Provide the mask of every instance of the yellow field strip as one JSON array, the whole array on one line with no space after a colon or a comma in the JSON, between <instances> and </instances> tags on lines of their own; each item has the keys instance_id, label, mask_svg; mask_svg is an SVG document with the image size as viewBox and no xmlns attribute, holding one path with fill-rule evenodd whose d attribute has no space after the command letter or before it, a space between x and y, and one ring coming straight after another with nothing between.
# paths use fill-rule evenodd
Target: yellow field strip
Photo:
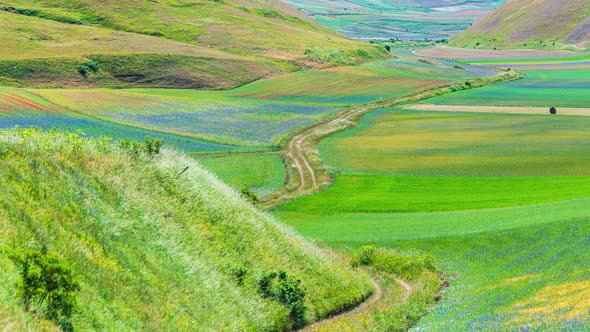
<instances>
[{"instance_id":1,"label":"yellow field strip","mask_svg":"<svg viewBox=\"0 0 590 332\"><path fill-rule=\"evenodd\" d=\"M448 105L420 104L415 104L404 106L403 109L410 110L429 111L452 112L486 113L526 114L534 115L545 114L549 115L549 107L522 107L500 106L482 106ZM590 108L560 108L556 105L557 115L580 116L590 116Z\"/></svg>"}]
</instances>

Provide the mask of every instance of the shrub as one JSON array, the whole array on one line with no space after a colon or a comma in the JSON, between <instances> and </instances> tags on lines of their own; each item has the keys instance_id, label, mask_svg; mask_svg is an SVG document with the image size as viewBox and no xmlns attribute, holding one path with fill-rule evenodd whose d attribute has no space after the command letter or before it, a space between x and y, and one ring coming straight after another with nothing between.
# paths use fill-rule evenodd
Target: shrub
<instances>
[{"instance_id":1,"label":"shrub","mask_svg":"<svg viewBox=\"0 0 590 332\"><path fill-rule=\"evenodd\" d=\"M554 115L557 114L557 109L555 107L551 107L550 110L550 114Z\"/></svg>"},{"instance_id":2,"label":"shrub","mask_svg":"<svg viewBox=\"0 0 590 332\"><path fill-rule=\"evenodd\" d=\"M134 157L138 157L143 154L149 156L153 156L159 154L162 146L163 146L163 139L155 138L151 136L145 136L143 144L136 141L133 141L127 138L123 139L119 141L119 147Z\"/></svg>"},{"instance_id":3,"label":"shrub","mask_svg":"<svg viewBox=\"0 0 590 332\"><path fill-rule=\"evenodd\" d=\"M244 279L248 272L248 270L246 267L240 266L235 266L234 268L233 266L230 270L231 275L234 276L239 286L243 285L243 283Z\"/></svg>"},{"instance_id":4,"label":"shrub","mask_svg":"<svg viewBox=\"0 0 590 332\"><path fill-rule=\"evenodd\" d=\"M18 285L19 293L24 305L26 311L30 311L37 312L56 323L64 330L68 331L73 330L70 320L75 308L77 296L77 292L80 288L71 269L61 261L57 254L48 252L45 249L41 251L28 249L23 249L19 250L12 250L10 254L11 258L19 268L21 279Z\"/></svg>"},{"instance_id":5,"label":"shrub","mask_svg":"<svg viewBox=\"0 0 590 332\"><path fill-rule=\"evenodd\" d=\"M283 271L267 273L265 271L258 280L259 289L264 298L269 298L284 305L289 309L290 313L289 316L294 329L305 325L305 313L306 309L304 303L305 292L304 288L300 285L301 281L289 276Z\"/></svg>"},{"instance_id":6,"label":"shrub","mask_svg":"<svg viewBox=\"0 0 590 332\"><path fill-rule=\"evenodd\" d=\"M351 265L354 267L372 265L373 263L373 259L376 249L376 247L372 246L363 246L355 253L351 262Z\"/></svg>"},{"instance_id":7,"label":"shrub","mask_svg":"<svg viewBox=\"0 0 590 332\"><path fill-rule=\"evenodd\" d=\"M151 136L146 136L144 140L146 153L150 156L156 155L160 153L160 150L163 144L163 140L158 138L155 138Z\"/></svg>"},{"instance_id":8,"label":"shrub","mask_svg":"<svg viewBox=\"0 0 590 332\"><path fill-rule=\"evenodd\" d=\"M244 185L240 190L240 194L246 199L255 205L259 203L259 199L256 193L251 191L248 187Z\"/></svg>"},{"instance_id":9,"label":"shrub","mask_svg":"<svg viewBox=\"0 0 590 332\"><path fill-rule=\"evenodd\" d=\"M101 67L100 63L94 60L92 60L82 64L78 67L78 72L85 77L88 77L89 74L98 72L99 71Z\"/></svg>"}]
</instances>

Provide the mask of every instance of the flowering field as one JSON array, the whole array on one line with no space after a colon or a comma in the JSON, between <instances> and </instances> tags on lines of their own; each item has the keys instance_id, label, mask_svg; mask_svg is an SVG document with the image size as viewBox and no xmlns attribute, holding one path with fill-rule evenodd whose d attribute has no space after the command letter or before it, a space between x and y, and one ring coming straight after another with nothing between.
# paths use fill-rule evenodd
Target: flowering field
<instances>
[{"instance_id":1,"label":"flowering field","mask_svg":"<svg viewBox=\"0 0 590 332\"><path fill-rule=\"evenodd\" d=\"M290 132L309 125L338 110L338 108L329 105L270 102L240 98L227 97L223 92L195 91L191 90L169 90L145 89L123 90L93 89L89 90L37 90L36 92L87 117L174 134L228 144L252 146L274 146Z\"/></svg>"},{"instance_id":2,"label":"flowering field","mask_svg":"<svg viewBox=\"0 0 590 332\"><path fill-rule=\"evenodd\" d=\"M136 140L143 140L145 136L151 136L163 139L165 144L187 152L198 153L241 151L250 150L245 147L220 144L183 136L159 132L100 120L75 113L63 107L53 103L35 94L19 89L0 87L0 128L27 127L33 126L43 128L56 128L82 132L88 135L97 137L102 136L107 136L115 139L128 138Z\"/></svg>"}]
</instances>

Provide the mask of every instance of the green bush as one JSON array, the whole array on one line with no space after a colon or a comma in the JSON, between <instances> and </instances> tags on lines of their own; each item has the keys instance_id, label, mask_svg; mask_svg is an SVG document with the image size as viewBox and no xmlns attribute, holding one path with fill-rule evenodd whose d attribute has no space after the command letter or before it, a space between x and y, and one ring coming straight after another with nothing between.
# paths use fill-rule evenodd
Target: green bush
<instances>
[{"instance_id":1,"label":"green bush","mask_svg":"<svg viewBox=\"0 0 590 332\"><path fill-rule=\"evenodd\" d=\"M89 74L98 72L99 71L101 67L100 63L94 60L91 60L87 62L82 64L78 67L78 72L85 77L88 77Z\"/></svg>"},{"instance_id":2,"label":"green bush","mask_svg":"<svg viewBox=\"0 0 590 332\"><path fill-rule=\"evenodd\" d=\"M231 275L234 276L239 286L243 285L244 279L248 273L248 269L246 267L242 266L235 266L237 267L232 267L230 270Z\"/></svg>"},{"instance_id":3,"label":"green bush","mask_svg":"<svg viewBox=\"0 0 590 332\"><path fill-rule=\"evenodd\" d=\"M21 249L11 250L10 257L20 270L21 279L18 285L19 293L26 311L38 313L58 324L62 329L68 331L73 329L70 319L75 309L77 296L80 287L71 269L61 261L57 254L44 250Z\"/></svg>"},{"instance_id":4,"label":"green bush","mask_svg":"<svg viewBox=\"0 0 590 332\"><path fill-rule=\"evenodd\" d=\"M255 205L259 203L259 199L256 193L251 191L248 187L244 185L240 190L241 195L250 202Z\"/></svg>"},{"instance_id":5,"label":"green bush","mask_svg":"<svg viewBox=\"0 0 590 332\"><path fill-rule=\"evenodd\" d=\"M151 136L146 136L144 140L145 148L145 150L148 156L152 156L156 155L160 153L160 150L163 144L163 140L158 138L155 138Z\"/></svg>"},{"instance_id":6,"label":"green bush","mask_svg":"<svg viewBox=\"0 0 590 332\"><path fill-rule=\"evenodd\" d=\"M294 329L305 325L305 313L306 309L304 304L305 290L300 286L301 281L289 276L283 271L267 273L265 271L258 280L258 285L263 297L272 299L286 306L290 311L290 319Z\"/></svg>"},{"instance_id":7,"label":"green bush","mask_svg":"<svg viewBox=\"0 0 590 332\"><path fill-rule=\"evenodd\" d=\"M376 247L372 246L364 246L360 248L359 248L357 252L353 255L353 260L352 258L351 264L353 267L364 266L372 265L373 263L374 258L373 257L376 250Z\"/></svg>"},{"instance_id":8,"label":"green bush","mask_svg":"<svg viewBox=\"0 0 590 332\"><path fill-rule=\"evenodd\" d=\"M119 141L119 147L130 155L134 157L138 157L141 155L154 156L159 154L162 146L163 146L163 139L155 138L151 136L145 136L143 144L139 142L131 140L127 138L123 139Z\"/></svg>"}]
</instances>

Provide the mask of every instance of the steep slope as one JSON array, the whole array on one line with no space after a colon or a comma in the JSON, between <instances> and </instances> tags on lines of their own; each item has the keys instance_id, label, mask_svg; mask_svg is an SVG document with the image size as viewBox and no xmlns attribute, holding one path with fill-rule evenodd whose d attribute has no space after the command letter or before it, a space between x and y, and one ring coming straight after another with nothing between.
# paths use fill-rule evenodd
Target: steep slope
<instances>
[{"instance_id":1,"label":"steep slope","mask_svg":"<svg viewBox=\"0 0 590 332\"><path fill-rule=\"evenodd\" d=\"M24 312L16 291L18 272L4 249L45 248L55 253L77 273L80 284L79 299L72 323L77 330L279 330L289 329L293 322L288 307L261 292L260 280L266 274L284 270L289 277L300 279L304 291L305 321L312 321L356 304L371 293L371 282L364 274L350 269L341 259L315 246L253 207L191 159L167 150L152 156L100 140L81 139L77 134L21 129L0 131L0 323L11 330L47 330L47 324Z\"/></svg>"},{"instance_id":2,"label":"steep slope","mask_svg":"<svg viewBox=\"0 0 590 332\"><path fill-rule=\"evenodd\" d=\"M590 0L537 0L533 1L525 0L511 0L483 19L477 22L463 33L451 41L451 46L475 48L524 48L547 49L580 48L588 48L590 44Z\"/></svg>"},{"instance_id":3,"label":"steep slope","mask_svg":"<svg viewBox=\"0 0 590 332\"><path fill-rule=\"evenodd\" d=\"M278 73L293 71L304 66L323 66L330 60L306 55L306 51L317 47L345 51L353 64L368 58L384 56L383 51L370 45L350 40L303 16L293 9L277 1L253 0L229 1L198 0L152 1L131 0L115 1L70 0L66 1L25 0L0 0L0 31L3 37L3 44L0 48L0 60L11 60L4 66L19 67L19 72L0 70L0 83L47 87L48 83L31 80L23 74L45 77L55 86L146 86L208 88L227 88ZM102 69L96 73L108 76L82 75L76 70L84 61L93 60L95 55L112 56L102 60ZM65 77L47 74L47 68L58 67ZM44 59L36 64L32 59Z\"/></svg>"}]
</instances>

